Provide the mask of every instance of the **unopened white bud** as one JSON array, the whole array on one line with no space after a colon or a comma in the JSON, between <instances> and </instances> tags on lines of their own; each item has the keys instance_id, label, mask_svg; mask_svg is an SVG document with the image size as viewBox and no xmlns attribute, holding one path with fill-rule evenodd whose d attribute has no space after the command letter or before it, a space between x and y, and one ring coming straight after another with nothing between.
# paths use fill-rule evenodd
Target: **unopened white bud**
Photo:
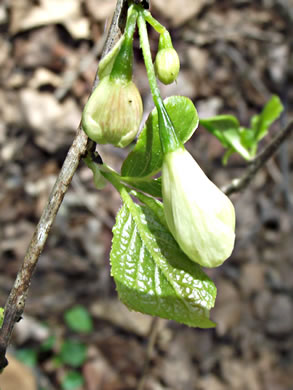
<instances>
[{"instance_id":1,"label":"unopened white bud","mask_svg":"<svg viewBox=\"0 0 293 390\"><path fill-rule=\"evenodd\" d=\"M180 148L175 151L168 153L164 156L162 171L162 186L164 209L167 225L183 252L193 261L205 267L216 267L222 264L231 254L234 246L235 236L235 213L233 205L229 199L215 184L210 181L189 153L184 148Z\"/></svg>"}]
</instances>

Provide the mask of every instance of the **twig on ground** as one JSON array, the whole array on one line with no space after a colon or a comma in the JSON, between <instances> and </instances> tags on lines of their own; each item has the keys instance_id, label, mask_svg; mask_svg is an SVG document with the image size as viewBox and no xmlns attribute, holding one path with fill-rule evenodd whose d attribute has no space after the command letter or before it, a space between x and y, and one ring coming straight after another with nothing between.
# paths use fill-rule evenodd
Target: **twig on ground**
<instances>
[{"instance_id":1,"label":"twig on ground","mask_svg":"<svg viewBox=\"0 0 293 390\"><path fill-rule=\"evenodd\" d=\"M143 390L149 371L150 367L150 363L153 357L154 349L159 334L160 328L160 320L158 317L154 317L152 320L149 333L148 342L146 350L146 354L142 371L142 373L137 386L137 390Z\"/></svg>"},{"instance_id":2,"label":"twig on ground","mask_svg":"<svg viewBox=\"0 0 293 390\"><path fill-rule=\"evenodd\" d=\"M222 189L228 195L233 193L238 192L246 188L249 184L256 174L263 166L273 155L284 141L289 138L293 131L293 122L290 122L286 128L276 134L276 135L269 144L265 147L263 151L259 153L256 157L249 165L246 171L242 177L234 179L231 183Z\"/></svg>"},{"instance_id":3,"label":"twig on ground","mask_svg":"<svg viewBox=\"0 0 293 390\"><path fill-rule=\"evenodd\" d=\"M27 295L33 272L37 264L40 255L44 247L50 231L64 196L67 191L73 176L79 164L82 157L86 154L87 150L94 147L93 143L89 141L80 126L72 145L69 150L59 175L54 186L28 248L22 265L6 303L5 308L3 324L0 330L0 370L7 365L6 352L15 323L20 320L24 310ZM127 5L127 0L117 0L117 3L111 25L107 36L102 54L103 58L111 49L115 43L125 22L124 16ZM92 89L98 84L98 78L97 74Z\"/></svg>"}]
</instances>

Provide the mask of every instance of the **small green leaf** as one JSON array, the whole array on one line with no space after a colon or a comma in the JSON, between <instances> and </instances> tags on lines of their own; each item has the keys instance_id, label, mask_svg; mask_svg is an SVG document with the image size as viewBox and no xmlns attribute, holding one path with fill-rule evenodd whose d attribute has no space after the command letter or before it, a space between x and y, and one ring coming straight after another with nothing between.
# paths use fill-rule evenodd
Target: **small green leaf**
<instances>
[{"instance_id":1,"label":"small green leaf","mask_svg":"<svg viewBox=\"0 0 293 390\"><path fill-rule=\"evenodd\" d=\"M86 345L80 342L72 340L68 340L63 343L63 344L61 348L60 357L62 359L63 363L67 364L73 367L77 367L81 366L84 362L86 358L87 349Z\"/></svg>"},{"instance_id":2,"label":"small green leaf","mask_svg":"<svg viewBox=\"0 0 293 390\"><path fill-rule=\"evenodd\" d=\"M55 355L54 357L53 355L52 361L51 359L53 367L56 369L57 369L63 366L64 364L60 356L59 355Z\"/></svg>"},{"instance_id":3,"label":"small green leaf","mask_svg":"<svg viewBox=\"0 0 293 390\"><path fill-rule=\"evenodd\" d=\"M225 134L225 132L230 131L237 131L240 125L239 122L236 117L235 117L231 115L219 115L217 116L204 119L200 119L200 125L201 125L207 129L210 133L217 137L224 147L228 147L230 146L230 142L226 139Z\"/></svg>"},{"instance_id":4,"label":"small green leaf","mask_svg":"<svg viewBox=\"0 0 293 390\"><path fill-rule=\"evenodd\" d=\"M45 351L43 352L49 351L53 349L56 342L56 336L54 335L50 335L47 339L43 341L40 347L41 351Z\"/></svg>"},{"instance_id":5,"label":"small green leaf","mask_svg":"<svg viewBox=\"0 0 293 390\"><path fill-rule=\"evenodd\" d=\"M244 147L248 150L249 150L256 145L255 136L253 129L242 127L241 126L239 130L240 132L241 142Z\"/></svg>"},{"instance_id":6,"label":"small green leaf","mask_svg":"<svg viewBox=\"0 0 293 390\"><path fill-rule=\"evenodd\" d=\"M63 379L61 384L62 390L73 390L78 388L82 386L84 382L83 376L78 372L74 371L71 371L67 373Z\"/></svg>"},{"instance_id":7,"label":"small green leaf","mask_svg":"<svg viewBox=\"0 0 293 390\"><path fill-rule=\"evenodd\" d=\"M239 121L234 116L230 115L221 115L214 117L200 120L200 124L208 130L212 134L217 137L224 147L229 148L222 161L226 164L228 159L233 152L239 153L244 159L249 160L251 157L249 152L242 143L241 137L240 126Z\"/></svg>"},{"instance_id":8,"label":"small green leaf","mask_svg":"<svg viewBox=\"0 0 293 390\"><path fill-rule=\"evenodd\" d=\"M88 333L92 331L93 329L93 324L92 319L87 309L81 305L77 305L75 306L69 310L67 310L64 316L67 326L74 331L79 332Z\"/></svg>"},{"instance_id":9,"label":"small green leaf","mask_svg":"<svg viewBox=\"0 0 293 390\"><path fill-rule=\"evenodd\" d=\"M206 276L198 265L190 261L183 253L170 233L162 223L157 215L162 206L149 204L152 208L141 205L135 204L127 194L122 197L126 203L117 215L116 224L113 230L114 234L111 255L111 272L116 284L120 299L132 310L173 320L195 327L209 328L214 326L213 322L209 320L209 310L213 307L216 294L216 289L212 281Z\"/></svg>"},{"instance_id":10,"label":"small green leaf","mask_svg":"<svg viewBox=\"0 0 293 390\"><path fill-rule=\"evenodd\" d=\"M230 148L225 152L225 153L223 157L222 158L222 164L225 165L228 163L228 160L230 156L234 153L234 150Z\"/></svg>"},{"instance_id":11,"label":"small green leaf","mask_svg":"<svg viewBox=\"0 0 293 390\"><path fill-rule=\"evenodd\" d=\"M238 127L238 129L230 129L224 132L224 136L226 140L230 145L230 148L235 152L239 153L244 159L249 160L250 160L250 154L248 150L242 145L241 140L241 134Z\"/></svg>"},{"instance_id":12,"label":"small green leaf","mask_svg":"<svg viewBox=\"0 0 293 390\"><path fill-rule=\"evenodd\" d=\"M35 367L37 363L37 351L34 349L28 348L24 348L17 351L16 352L16 358L20 361L26 365L30 367Z\"/></svg>"},{"instance_id":13,"label":"small green leaf","mask_svg":"<svg viewBox=\"0 0 293 390\"><path fill-rule=\"evenodd\" d=\"M157 110L154 109L147 120L146 124L139 137L136 146L130 153L122 165L121 172L122 176L137 177L151 176L158 172L162 165L162 155L158 124L158 117ZM182 96L171 96L164 101L168 113L173 123L179 139L184 143L191 137L198 125L198 117L196 109L190 99Z\"/></svg>"},{"instance_id":14,"label":"small green leaf","mask_svg":"<svg viewBox=\"0 0 293 390\"><path fill-rule=\"evenodd\" d=\"M255 115L252 119L251 126L254 131L255 136L255 140L258 141L262 139L267 133L272 123L277 119L278 119L284 108L278 96L273 95L271 99L267 102L262 111L259 115Z\"/></svg>"}]
</instances>

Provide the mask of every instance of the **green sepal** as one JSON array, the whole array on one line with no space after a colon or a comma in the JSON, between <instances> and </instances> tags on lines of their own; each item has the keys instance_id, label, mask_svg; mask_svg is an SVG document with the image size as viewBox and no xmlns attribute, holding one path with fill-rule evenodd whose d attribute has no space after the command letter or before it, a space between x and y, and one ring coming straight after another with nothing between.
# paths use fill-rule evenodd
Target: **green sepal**
<instances>
[{"instance_id":1,"label":"green sepal","mask_svg":"<svg viewBox=\"0 0 293 390\"><path fill-rule=\"evenodd\" d=\"M125 80L125 82L132 80L133 58L133 35L135 30L138 13L135 9L131 6L128 11L127 19L125 29L124 35L125 37L121 45L121 47L114 61L110 76L110 79L114 79Z\"/></svg>"},{"instance_id":2,"label":"green sepal","mask_svg":"<svg viewBox=\"0 0 293 390\"><path fill-rule=\"evenodd\" d=\"M98 75L100 80L101 80L106 76L107 76L111 73L113 66L115 60L120 50L122 44L124 40L125 36L123 35L118 41L107 55L104 58L103 57L99 63L98 70Z\"/></svg>"},{"instance_id":3,"label":"green sepal","mask_svg":"<svg viewBox=\"0 0 293 390\"><path fill-rule=\"evenodd\" d=\"M170 117L162 100L160 100L156 106L158 114L159 132L161 144L161 148L164 155L173 151L177 150L183 146L178 137L172 121Z\"/></svg>"}]
</instances>

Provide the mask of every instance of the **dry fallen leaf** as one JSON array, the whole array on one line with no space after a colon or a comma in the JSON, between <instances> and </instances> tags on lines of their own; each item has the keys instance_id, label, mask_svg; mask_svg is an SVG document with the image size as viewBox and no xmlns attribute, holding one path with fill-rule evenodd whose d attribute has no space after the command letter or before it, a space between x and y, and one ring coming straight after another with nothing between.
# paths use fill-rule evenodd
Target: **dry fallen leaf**
<instances>
[{"instance_id":1,"label":"dry fallen leaf","mask_svg":"<svg viewBox=\"0 0 293 390\"><path fill-rule=\"evenodd\" d=\"M115 7L116 1L117 0L86 0L86 7L87 7L90 14L95 20L100 21L104 21L104 20L112 15Z\"/></svg>"},{"instance_id":2,"label":"dry fallen leaf","mask_svg":"<svg viewBox=\"0 0 293 390\"><path fill-rule=\"evenodd\" d=\"M152 320L152 317L136 312L130 311L119 301L115 299L108 299L94 303L91 307L91 311L94 317L97 317L102 319L107 320L116 325L126 330L142 336L146 336L149 332Z\"/></svg>"},{"instance_id":3,"label":"dry fallen leaf","mask_svg":"<svg viewBox=\"0 0 293 390\"><path fill-rule=\"evenodd\" d=\"M1 389L6 390L19 390L17 389L26 390L37 390L36 380L32 373L30 369L20 362L11 356L8 356L9 364L2 373L0 377L0 381Z\"/></svg>"},{"instance_id":4,"label":"dry fallen leaf","mask_svg":"<svg viewBox=\"0 0 293 390\"><path fill-rule=\"evenodd\" d=\"M164 0L152 0L152 6L158 10L163 16L170 20L171 26L177 27L182 24L194 17L200 12L202 8L211 1L205 0L180 0L182 1L174 0L170 0L167 2Z\"/></svg>"},{"instance_id":5,"label":"dry fallen leaf","mask_svg":"<svg viewBox=\"0 0 293 390\"><path fill-rule=\"evenodd\" d=\"M30 80L28 86L33 89L37 89L44 85L48 85L52 86L56 88L59 87L62 83L62 78L49 70L45 68L38 68L35 72L33 76Z\"/></svg>"},{"instance_id":6,"label":"dry fallen leaf","mask_svg":"<svg viewBox=\"0 0 293 390\"><path fill-rule=\"evenodd\" d=\"M72 139L73 133L75 131L79 124L81 114L79 108L73 99L68 99L61 103L56 100L54 96L49 93L43 93L30 89L23 89L20 94L20 106L24 116L23 121L25 123L32 129L33 129L36 136L35 140L38 145L50 152L54 152Z\"/></svg>"},{"instance_id":7,"label":"dry fallen leaf","mask_svg":"<svg viewBox=\"0 0 293 390\"><path fill-rule=\"evenodd\" d=\"M12 14L10 30L13 35L21 31L32 29L35 27L58 23L64 24L74 39L88 38L90 35L90 31L89 20L81 16L80 0L40 0L40 5L34 6L21 7L18 0L13 0L11 9Z\"/></svg>"}]
</instances>

